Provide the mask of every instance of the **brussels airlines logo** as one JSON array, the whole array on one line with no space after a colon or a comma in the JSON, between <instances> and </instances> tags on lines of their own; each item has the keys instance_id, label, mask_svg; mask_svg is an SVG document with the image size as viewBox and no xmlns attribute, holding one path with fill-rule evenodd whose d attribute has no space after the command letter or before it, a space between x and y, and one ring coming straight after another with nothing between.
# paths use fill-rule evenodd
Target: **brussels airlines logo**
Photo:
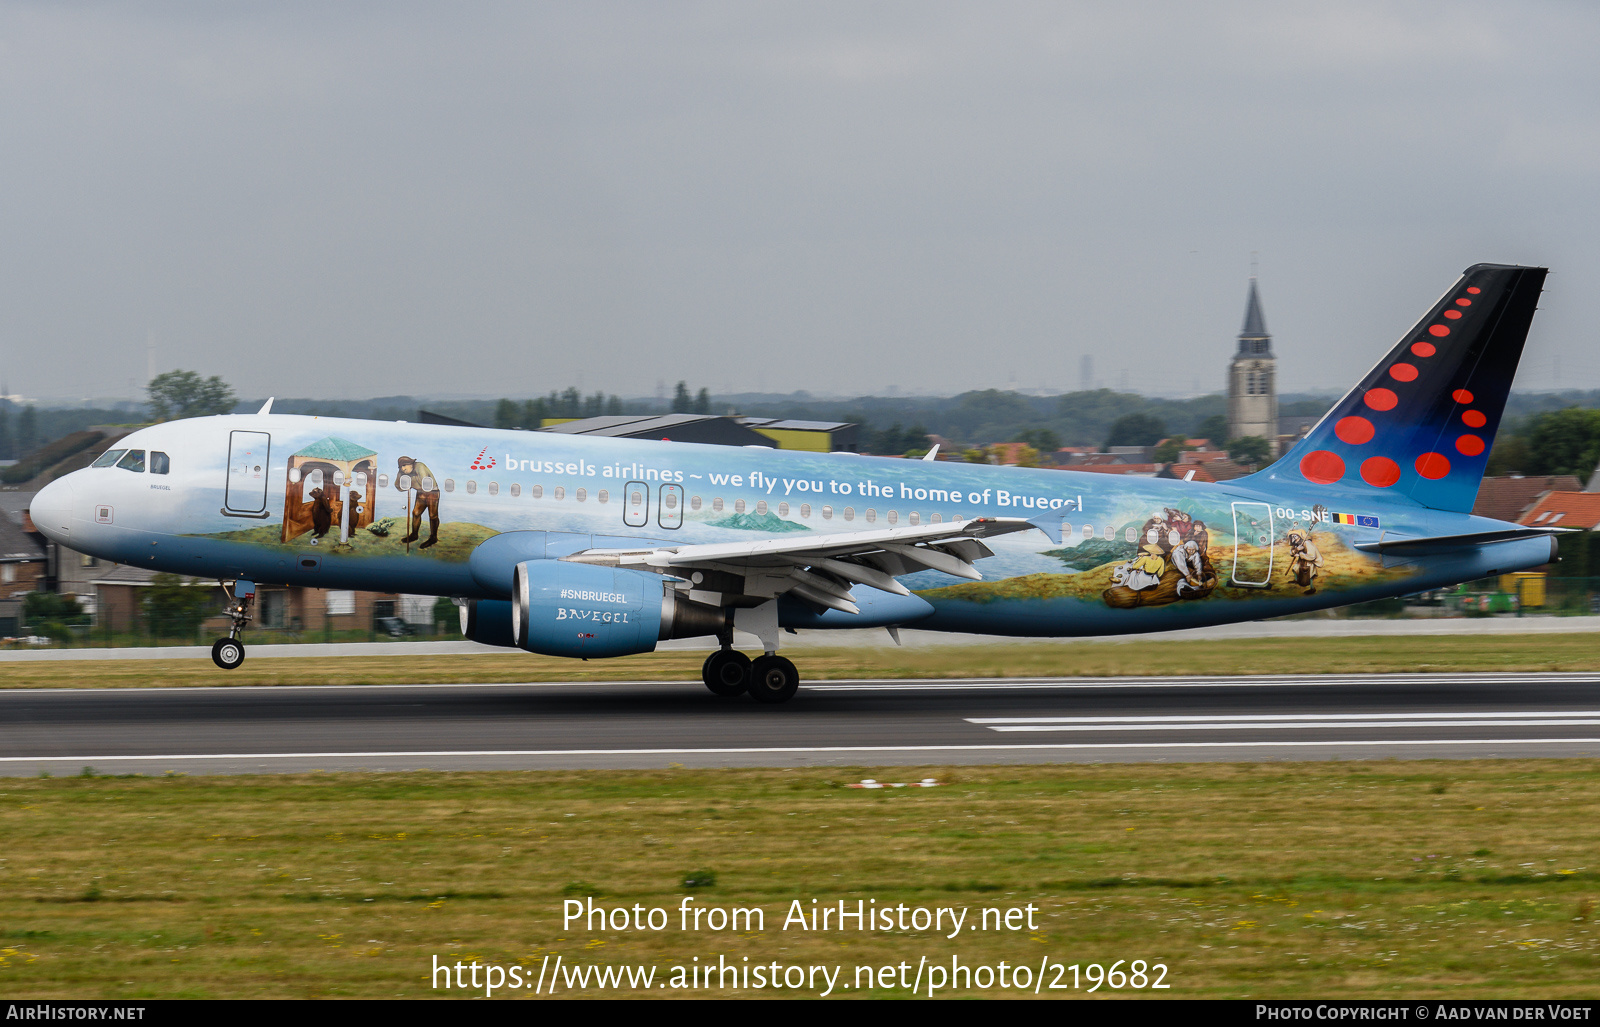
<instances>
[{"instance_id":1,"label":"brussels airlines logo","mask_svg":"<svg viewBox=\"0 0 1600 1027\"><path fill-rule=\"evenodd\" d=\"M486 457L487 447L483 448L470 466L471 470L478 471L491 469L496 466L496 461L494 457Z\"/></svg>"}]
</instances>

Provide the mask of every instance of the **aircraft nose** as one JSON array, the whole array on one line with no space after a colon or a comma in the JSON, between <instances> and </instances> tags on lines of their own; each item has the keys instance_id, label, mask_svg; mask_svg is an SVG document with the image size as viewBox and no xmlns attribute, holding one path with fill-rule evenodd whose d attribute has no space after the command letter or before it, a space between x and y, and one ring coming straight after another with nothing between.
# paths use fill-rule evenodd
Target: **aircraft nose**
<instances>
[{"instance_id":1,"label":"aircraft nose","mask_svg":"<svg viewBox=\"0 0 1600 1027\"><path fill-rule=\"evenodd\" d=\"M69 475L48 484L34 496L29 509L29 515L37 529L53 541L63 545L70 544L71 522L77 484L71 480L73 476Z\"/></svg>"}]
</instances>

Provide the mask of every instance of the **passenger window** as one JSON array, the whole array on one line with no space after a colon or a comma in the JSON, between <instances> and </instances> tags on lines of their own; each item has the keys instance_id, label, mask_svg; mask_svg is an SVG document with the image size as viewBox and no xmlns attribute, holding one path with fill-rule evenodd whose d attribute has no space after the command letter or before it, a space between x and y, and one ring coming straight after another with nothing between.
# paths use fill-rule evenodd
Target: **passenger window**
<instances>
[{"instance_id":1,"label":"passenger window","mask_svg":"<svg viewBox=\"0 0 1600 1027\"><path fill-rule=\"evenodd\" d=\"M564 487L558 486L553 491L553 499L559 501L565 499L565 491Z\"/></svg>"},{"instance_id":2,"label":"passenger window","mask_svg":"<svg viewBox=\"0 0 1600 1027\"><path fill-rule=\"evenodd\" d=\"M897 511L889 510L886 516L887 522L891 525L898 523L898 515Z\"/></svg>"},{"instance_id":3,"label":"passenger window","mask_svg":"<svg viewBox=\"0 0 1600 1027\"><path fill-rule=\"evenodd\" d=\"M145 450L129 450L115 465L119 468L142 474L145 470Z\"/></svg>"},{"instance_id":4,"label":"passenger window","mask_svg":"<svg viewBox=\"0 0 1600 1027\"><path fill-rule=\"evenodd\" d=\"M712 504L712 508L714 512L721 512L724 508L724 502L722 498L718 497L713 499Z\"/></svg>"},{"instance_id":5,"label":"passenger window","mask_svg":"<svg viewBox=\"0 0 1600 1027\"><path fill-rule=\"evenodd\" d=\"M914 526L920 524L920 514L917 512L911 512L908 516L908 524Z\"/></svg>"},{"instance_id":6,"label":"passenger window","mask_svg":"<svg viewBox=\"0 0 1600 1027\"><path fill-rule=\"evenodd\" d=\"M577 502L585 502L587 498L587 490L584 488L578 488L575 493L575 498Z\"/></svg>"},{"instance_id":7,"label":"passenger window","mask_svg":"<svg viewBox=\"0 0 1600 1027\"><path fill-rule=\"evenodd\" d=\"M825 505L821 510L822 516L824 520L831 520L833 513L833 507Z\"/></svg>"},{"instance_id":8,"label":"passenger window","mask_svg":"<svg viewBox=\"0 0 1600 1027\"><path fill-rule=\"evenodd\" d=\"M767 504L764 500L758 502L756 506L756 513L759 515L765 515L767 512Z\"/></svg>"},{"instance_id":9,"label":"passenger window","mask_svg":"<svg viewBox=\"0 0 1600 1027\"><path fill-rule=\"evenodd\" d=\"M150 454L150 472L154 474L168 474L170 470L170 459L167 453L153 450Z\"/></svg>"},{"instance_id":10,"label":"passenger window","mask_svg":"<svg viewBox=\"0 0 1600 1027\"><path fill-rule=\"evenodd\" d=\"M543 489L542 485L536 484L530 488L530 496L535 499L540 499L543 495Z\"/></svg>"},{"instance_id":11,"label":"passenger window","mask_svg":"<svg viewBox=\"0 0 1600 1027\"><path fill-rule=\"evenodd\" d=\"M453 479L445 479L444 483L444 491L448 493L453 493L455 490L455 483Z\"/></svg>"},{"instance_id":12,"label":"passenger window","mask_svg":"<svg viewBox=\"0 0 1600 1027\"><path fill-rule=\"evenodd\" d=\"M389 484L389 477L387 473L379 473L377 480L378 488L387 488Z\"/></svg>"},{"instance_id":13,"label":"passenger window","mask_svg":"<svg viewBox=\"0 0 1600 1027\"><path fill-rule=\"evenodd\" d=\"M94 461L91 466L97 468L114 466L127 450L123 449L114 449L107 451Z\"/></svg>"},{"instance_id":14,"label":"passenger window","mask_svg":"<svg viewBox=\"0 0 1600 1027\"><path fill-rule=\"evenodd\" d=\"M520 483L513 483L510 486L509 495L514 498L520 497L521 493L521 488Z\"/></svg>"},{"instance_id":15,"label":"passenger window","mask_svg":"<svg viewBox=\"0 0 1600 1027\"><path fill-rule=\"evenodd\" d=\"M1130 525L1125 532L1125 541L1129 543L1136 543L1138 540L1138 531L1136 527Z\"/></svg>"},{"instance_id":16,"label":"passenger window","mask_svg":"<svg viewBox=\"0 0 1600 1027\"><path fill-rule=\"evenodd\" d=\"M466 483L466 493L470 495L477 493L477 484L475 480L468 480Z\"/></svg>"},{"instance_id":17,"label":"passenger window","mask_svg":"<svg viewBox=\"0 0 1600 1027\"><path fill-rule=\"evenodd\" d=\"M877 515L875 508L868 508L865 512L865 520L869 523L875 523Z\"/></svg>"},{"instance_id":18,"label":"passenger window","mask_svg":"<svg viewBox=\"0 0 1600 1027\"><path fill-rule=\"evenodd\" d=\"M942 515L937 512L931 515L930 522L932 524L938 524L942 523Z\"/></svg>"},{"instance_id":19,"label":"passenger window","mask_svg":"<svg viewBox=\"0 0 1600 1027\"><path fill-rule=\"evenodd\" d=\"M597 494L597 501L603 504L609 502L609 494L608 490L601 489Z\"/></svg>"},{"instance_id":20,"label":"passenger window","mask_svg":"<svg viewBox=\"0 0 1600 1027\"><path fill-rule=\"evenodd\" d=\"M788 502L780 502L778 509L778 513L780 517L788 517L790 510Z\"/></svg>"},{"instance_id":21,"label":"passenger window","mask_svg":"<svg viewBox=\"0 0 1600 1027\"><path fill-rule=\"evenodd\" d=\"M691 509L698 512L702 506L702 498L696 495L691 500Z\"/></svg>"},{"instance_id":22,"label":"passenger window","mask_svg":"<svg viewBox=\"0 0 1600 1027\"><path fill-rule=\"evenodd\" d=\"M663 497L663 503L668 510L676 510L678 503L677 495L673 492L667 492Z\"/></svg>"},{"instance_id":23,"label":"passenger window","mask_svg":"<svg viewBox=\"0 0 1600 1027\"><path fill-rule=\"evenodd\" d=\"M741 514L745 512L746 506L745 501L741 499L735 501L735 513Z\"/></svg>"},{"instance_id":24,"label":"passenger window","mask_svg":"<svg viewBox=\"0 0 1600 1027\"><path fill-rule=\"evenodd\" d=\"M853 521L855 514L853 507L845 507L842 513L844 521Z\"/></svg>"},{"instance_id":25,"label":"passenger window","mask_svg":"<svg viewBox=\"0 0 1600 1027\"><path fill-rule=\"evenodd\" d=\"M802 504L800 508L800 514L803 519L808 519L811 515L811 508L809 504Z\"/></svg>"},{"instance_id":26,"label":"passenger window","mask_svg":"<svg viewBox=\"0 0 1600 1027\"><path fill-rule=\"evenodd\" d=\"M500 490L497 482L492 481L488 483L487 489L489 496L497 496Z\"/></svg>"}]
</instances>

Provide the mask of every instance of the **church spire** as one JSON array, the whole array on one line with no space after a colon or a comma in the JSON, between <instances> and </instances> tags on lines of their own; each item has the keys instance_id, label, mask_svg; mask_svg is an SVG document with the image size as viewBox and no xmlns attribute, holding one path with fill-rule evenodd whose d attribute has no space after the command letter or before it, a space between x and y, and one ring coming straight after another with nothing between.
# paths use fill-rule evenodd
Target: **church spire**
<instances>
[{"instance_id":1,"label":"church spire","mask_svg":"<svg viewBox=\"0 0 1600 1027\"><path fill-rule=\"evenodd\" d=\"M1250 284L1244 323L1239 337L1239 355L1250 356L1271 356L1271 336L1267 329L1261 307L1256 279L1253 275L1250 280Z\"/></svg>"}]
</instances>

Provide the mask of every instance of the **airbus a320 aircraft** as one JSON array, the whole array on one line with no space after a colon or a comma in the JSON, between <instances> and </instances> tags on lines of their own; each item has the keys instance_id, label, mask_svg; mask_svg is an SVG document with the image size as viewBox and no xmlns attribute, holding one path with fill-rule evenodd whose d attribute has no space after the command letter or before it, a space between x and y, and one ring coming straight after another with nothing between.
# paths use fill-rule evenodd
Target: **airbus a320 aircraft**
<instances>
[{"instance_id":1,"label":"airbus a320 aircraft","mask_svg":"<svg viewBox=\"0 0 1600 1027\"><path fill-rule=\"evenodd\" d=\"M220 580L231 596L232 631L212 648L220 668L238 667L257 582L449 596L460 603L464 635L478 642L582 659L651 652L662 639L703 637L720 643L704 663L704 682L713 693L781 704L795 693L800 675L778 651L784 629L898 627L1022 636L1102 635L1223 624L1401 595L1553 561L1556 531L1473 517L1470 512L1547 270L1482 263L1467 270L1414 328L1286 456L1254 475L1218 484L1064 471L272 414L218 416L161 423L132 433L90 466L47 485L31 505L36 526L59 544L111 561ZM733 648L734 628L757 636L765 653L752 660Z\"/></svg>"}]
</instances>

